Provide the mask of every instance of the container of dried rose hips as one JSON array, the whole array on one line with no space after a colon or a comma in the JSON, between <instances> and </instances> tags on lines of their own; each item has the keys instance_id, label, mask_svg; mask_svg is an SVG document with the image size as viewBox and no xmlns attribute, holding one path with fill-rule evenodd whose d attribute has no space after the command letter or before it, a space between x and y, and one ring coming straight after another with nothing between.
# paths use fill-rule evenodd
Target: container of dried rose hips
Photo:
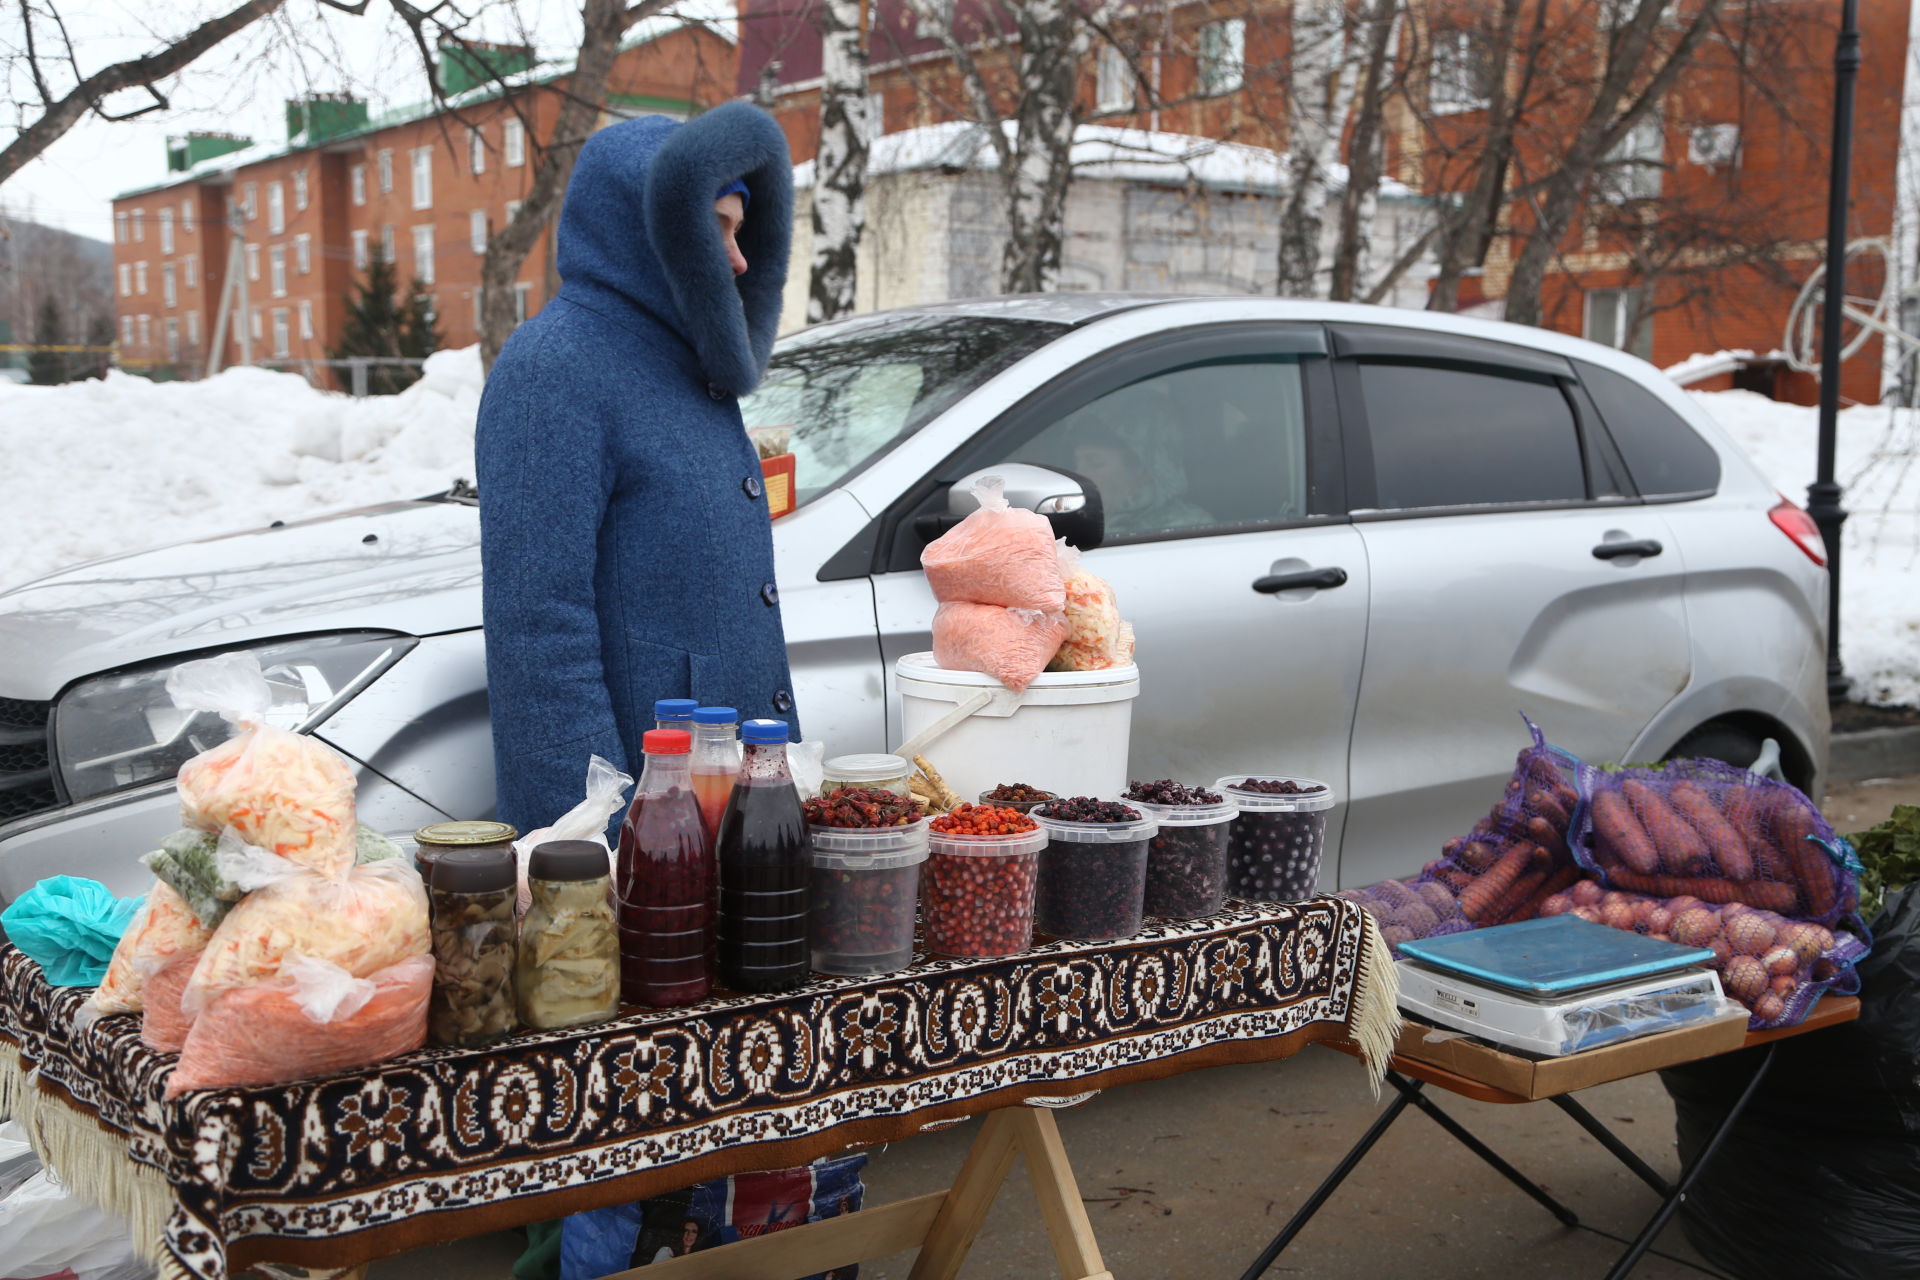
<instances>
[{"instance_id":1,"label":"container of dried rose hips","mask_svg":"<svg viewBox=\"0 0 1920 1280\"><path fill-rule=\"evenodd\" d=\"M1229 863L1230 828L1238 810L1219 793L1166 780L1132 783L1121 797L1158 822L1158 830L1149 846L1144 901L1145 915L1167 919L1189 919L1212 914L1222 909L1226 895Z\"/></svg>"},{"instance_id":2,"label":"container of dried rose hips","mask_svg":"<svg viewBox=\"0 0 1920 1280\"><path fill-rule=\"evenodd\" d=\"M928 821L923 818L908 825L869 829L810 826L812 858L810 937L812 969L823 974L861 976L902 970L912 962L916 905L922 868L928 856Z\"/></svg>"},{"instance_id":3,"label":"container of dried rose hips","mask_svg":"<svg viewBox=\"0 0 1920 1280\"><path fill-rule=\"evenodd\" d=\"M1133 936L1143 928L1144 897L1149 847L1158 830L1157 822L1137 808L1114 801L1081 796L1048 802L1034 811L1049 839L1041 861L1034 922L1039 931L1066 940L1105 940Z\"/></svg>"},{"instance_id":4,"label":"container of dried rose hips","mask_svg":"<svg viewBox=\"0 0 1920 1280\"><path fill-rule=\"evenodd\" d=\"M1002 783L979 795L979 804L1009 808L1028 815L1040 805L1059 798L1058 794L1021 783Z\"/></svg>"},{"instance_id":5,"label":"container of dried rose hips","mask_svg":"<svg viewBox=\"0 0 1920 1280\"><path fill-rule=\"evenodd\" d=\"M1008 808L963 804L951 813L934 818L930 823L929 856L924 871L922 899L924 938L929 951L960 958L986 958L1013 955L1031 948L1039 853L1047 845L1047 834L1033 818Z\"/></svg>"},{"instance_id":6,"label":"container of dried rose hips","mask_svg":"<svg viewBox=\"0 0 1920 1280\"><path fill-rule=\"evenodd\" d=\"M1291 776L1234 774L1217 780L1214 785L1239 812L1230 827L1228 896L1244 901L1301 902L1316 895L1324 846L1326 817L1337 801L1337 794L1322 781Z\"/></svg>"}]
</instances>

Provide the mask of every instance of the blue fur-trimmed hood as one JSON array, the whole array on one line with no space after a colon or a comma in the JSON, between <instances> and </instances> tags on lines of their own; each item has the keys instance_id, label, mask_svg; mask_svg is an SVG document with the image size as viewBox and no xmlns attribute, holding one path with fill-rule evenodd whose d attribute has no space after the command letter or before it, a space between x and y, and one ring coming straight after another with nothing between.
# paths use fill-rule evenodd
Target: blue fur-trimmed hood
<instances>
[{"instance_id":1,"label":"blue fur-trimmed hood","mask_svg":"<svg viewBox=\"0 0 1920 1280\"><path fill-rule=\"evenodd\" d=\"M559 231L558 264L563 294L597 309L611 299L637 309L680 336L691 349L706 380L739 396L754 389L766 368L779 320L790 252L793 201L791 161L784 134L769 115L748 103L728 103L682 124L659 117L623 122L596 133L583 144L565 198ZM733 277L712 208L717 191L733 180L743 180L749 191L748 213L737 238L749 270Z\"/></svg>"}]
</instances>

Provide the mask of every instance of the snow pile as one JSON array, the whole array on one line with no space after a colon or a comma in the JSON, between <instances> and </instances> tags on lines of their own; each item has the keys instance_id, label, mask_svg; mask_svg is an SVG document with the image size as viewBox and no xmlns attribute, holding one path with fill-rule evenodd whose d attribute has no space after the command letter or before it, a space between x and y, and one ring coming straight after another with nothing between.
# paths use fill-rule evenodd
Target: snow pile
<instances>
[{"instance_id":1,"label":"snow pile","mask_svg":"<svg viewBox=\"0 0 1920 1280\"><path fill-rule=\"evenodd\" d=\"M39 388L0 382L0 456L7 460L8 519L0 525L0 591L82 560L336 510L444 491L456 476L473 477L472 434L482 382L477 346L430 356L420 381L399 395L361 399L313 390L301 376L240 366L201 382L158 383L115 371L103 380Z\"/></svg>"},{"instance_id":2,"label":"snow pile","mask_svg":"<svg viewBox=\"0 0 1920 1280\"><path fill-rule=\"evenodd\" d=\"M1920 705L1920 411L1865 405L1844 411L1838 423L1836 478L1844 487L1841 504L1851 513L1842 530L1842 660L1857 699L1881 704ZM1803 507L1816 469L1817 412L1814 408L1776 403L1749 391L1689 393L1718 421L1785 495Z\"/></svg>"}]
</instances>

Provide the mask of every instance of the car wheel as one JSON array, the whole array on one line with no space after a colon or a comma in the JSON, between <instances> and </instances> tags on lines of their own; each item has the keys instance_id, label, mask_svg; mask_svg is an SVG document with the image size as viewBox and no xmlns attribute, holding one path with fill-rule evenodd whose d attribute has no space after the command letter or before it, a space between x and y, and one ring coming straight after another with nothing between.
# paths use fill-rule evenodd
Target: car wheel
<instances>
[{"instance_id":1,"label":"car wheel","mask_svg":"<svg viewBox=\"0 0 1920 1280\"><path fill-rule=\"evenodd\" d=\"M1664 759L1709 758L1744 769L1752 766L1762 750L1762 740L1750 732L1728 725L1709 725L1696 730L1681 740Z\"/></svg>"}]
</instances>

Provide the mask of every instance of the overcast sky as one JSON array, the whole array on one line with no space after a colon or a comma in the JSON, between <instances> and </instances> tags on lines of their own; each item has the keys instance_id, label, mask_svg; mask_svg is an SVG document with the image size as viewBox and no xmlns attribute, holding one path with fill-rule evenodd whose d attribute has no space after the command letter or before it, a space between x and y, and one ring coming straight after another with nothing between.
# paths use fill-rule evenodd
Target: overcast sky
<instances>
[{"instance_id":1,"label":"overcast sky","mask_svg":"<svg viewBox=\"0 0 1920 1280\"><path fill-rule=\"evenodd\" d=\"M284 101L307 91L348 89L366 98L375 113L429 97L426 77L409 35L382 0L370 0L367 13L356 18L308 0L291 0L284 11L225 42L164 89L171 107L130 121L110 123L89 117L0 188L0 204L8 213L106 239L111 229L110 199L118 192L158 182L166 176L165 139L192 130L227 130L267 142L285 139ZM71 32L82 73L150 51L232 5L218 0L32 0L39 11L56 5ZM556 0L456 0L474 38L513 41L528 32L542 57L569 57L578 40L578 5ZM36 119L35 95L21 56L25 41L18 6L0 11L0 78L6 93L0 104L0 143L10 139L22 121ZM123 112L152 101L145 93L126 93L109 101L109 109ZM732 12L728 0L696 0L685 8L715 16ZM43 54L55 33L50 22L35 27ZM57 94L74 82L69 70L53 84Z\"/></svg>"}]
</instances>

